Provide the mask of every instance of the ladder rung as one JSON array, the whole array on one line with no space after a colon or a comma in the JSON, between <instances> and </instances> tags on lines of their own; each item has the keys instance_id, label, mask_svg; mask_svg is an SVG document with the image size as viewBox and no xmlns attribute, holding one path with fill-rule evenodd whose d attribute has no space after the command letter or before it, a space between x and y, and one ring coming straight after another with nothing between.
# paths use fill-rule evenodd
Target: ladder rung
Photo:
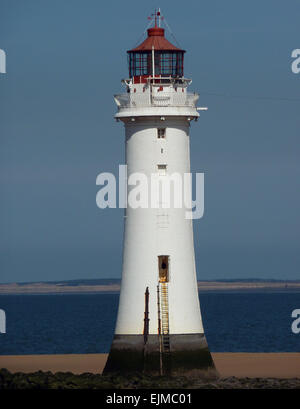
<instances>
[{"instance_id":1,"label":"ladder rung","mask_svg":"<svg viewBox=\"0 0 300 409\"><path fill-rule=\"evenodd\" d=\"M162 339L163 349L164 353L170 353L170 348L169 327L169 315L168 294L168 287L167 283L161 283L161 321L162 335Z\"/></svg>"}]
</instances>

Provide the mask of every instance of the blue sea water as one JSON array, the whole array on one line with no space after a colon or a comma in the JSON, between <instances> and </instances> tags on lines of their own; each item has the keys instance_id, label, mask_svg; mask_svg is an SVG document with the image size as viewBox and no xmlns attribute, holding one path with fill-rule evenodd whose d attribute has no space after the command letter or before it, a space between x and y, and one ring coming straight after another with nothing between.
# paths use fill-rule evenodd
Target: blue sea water
<instances>
[{"instance_id":1,"label":"blue sea water","mask_svg":"<svg viewBox=\"0 0 300 409\"><path fill-rule=\"evenodd\" d=\"M6 334L0 334L0 355L43 354L98 353L108 352L113 336L118 304L119 294L109 293L100 294L44 295L0 295L0 308L5 310L7 322ZM294 309L300 308L300 292L205 292L200 294L200 300L205 330L210 349L214 352L300 352L300 334L294 334L291 329L292 318L291 314Z\"/></svg>"}]
</instances>

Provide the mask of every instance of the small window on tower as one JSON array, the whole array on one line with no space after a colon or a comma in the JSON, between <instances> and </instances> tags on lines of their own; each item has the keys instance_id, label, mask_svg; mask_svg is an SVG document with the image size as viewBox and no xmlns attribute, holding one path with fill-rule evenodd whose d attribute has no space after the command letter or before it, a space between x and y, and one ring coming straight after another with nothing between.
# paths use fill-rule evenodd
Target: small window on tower
<instances>
[{"instance_id":1,"label":"small window on tower","mask_svg":"<svg viewBox=\"0 0 300 409\"><path fill-rule=\"evenodd\" d=\"M162 176L166 175L167 165L165 164L161 164L157 165L158 172L160 176Z\"/></svg>"},{"instance_id":2,"label":"small window on tower","mask_svg":"<svg viewBox=\"0 0 300 409\"><path fill-rule=\"evenodd\" d=\"M158 128L157 131L157 137L158 139L162 139L165 138L166 134L166 129L164 128Z\"/></svg>"}]
</instances>

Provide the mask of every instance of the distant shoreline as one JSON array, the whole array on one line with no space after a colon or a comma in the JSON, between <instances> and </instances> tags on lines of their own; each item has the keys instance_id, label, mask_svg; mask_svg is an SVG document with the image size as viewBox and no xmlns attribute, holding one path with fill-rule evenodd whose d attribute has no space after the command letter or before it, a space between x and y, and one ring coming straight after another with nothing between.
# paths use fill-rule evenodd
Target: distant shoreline
<instances>
[{"instance_id":1,"label":"distant shoreline","mask_svg":"<svg viewBox=\"0 0 300 409\"><path fill-rule=\"evenodd\" d=\"M0 295L24 295L28 294L32 295L67 294L87 294L110 293L118 293L120 290L120 280L104 280L99 280L104 282L101 284L97 284L97 280L91 280L94 283L88 284L89 280L77 280L62 282L48 282L26 283L16 283L0 284ZM252 291L257 291L261 292L274 291L282 292L291 291L296 292L300 291L300 281L277 281L273 280L267 281L256 280L246 281L233 281L198 281L198 287L199 291L219 291L223 292Z\"/></svg>"}]
</instances>

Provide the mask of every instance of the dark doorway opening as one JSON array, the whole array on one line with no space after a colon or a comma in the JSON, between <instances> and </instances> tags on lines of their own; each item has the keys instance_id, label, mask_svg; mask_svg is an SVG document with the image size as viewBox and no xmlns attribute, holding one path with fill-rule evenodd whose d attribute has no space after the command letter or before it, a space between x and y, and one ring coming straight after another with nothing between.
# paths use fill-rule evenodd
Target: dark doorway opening
<instances>
[{"instance_id":1,"label":"dark doorway opening","mask_svg":"<svg viewBox=\"0 0 300 409\"><path fill-rule=\"evenodd\" d=\"M159 282L169 282L169 256L167 255L161 255L159 256L158 257L159 276Z\"/></svg>"}]
</instances>

